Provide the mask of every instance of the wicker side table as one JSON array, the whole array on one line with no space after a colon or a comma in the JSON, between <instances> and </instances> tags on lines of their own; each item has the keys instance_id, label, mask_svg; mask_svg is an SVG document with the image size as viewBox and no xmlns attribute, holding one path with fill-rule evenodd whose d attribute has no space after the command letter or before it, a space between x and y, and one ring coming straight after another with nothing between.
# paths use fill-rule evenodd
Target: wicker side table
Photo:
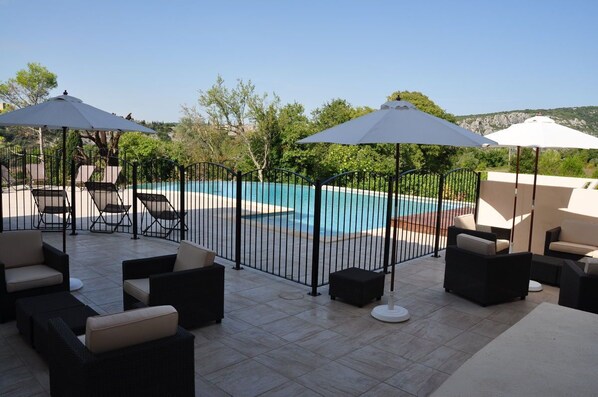
<instances>
[{"instance_id":1,"label":"wicker side table","mask_svg":"<svg viewBox=\"0 0 598 397\"><path fill-rule=\"evenodd\" d=\"M329 277L329 294L333 300L338 297L349 303L361 307L374 299L380 300L384 292L384 273L374 272L353 267L346 269L331 273Z\"/></svg>"}]
</instances>

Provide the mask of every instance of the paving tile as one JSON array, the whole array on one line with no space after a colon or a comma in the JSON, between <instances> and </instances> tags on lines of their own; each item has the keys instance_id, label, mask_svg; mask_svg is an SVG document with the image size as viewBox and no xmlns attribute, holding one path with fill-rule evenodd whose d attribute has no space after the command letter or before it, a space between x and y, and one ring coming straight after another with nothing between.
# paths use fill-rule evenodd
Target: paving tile
<instances>
[{"instance_id":1,"label":"paving tile","mask_svg":"<svg viewBox=\"0 0 598 397\"><path fill-rule=\"evenodd\" d=\"M324 328L302 319L295 316L290 316L259 326L266 331L276 335L288 341L293 342L306 338L325 330Z\"/></svg>"},{"instance_id":2,"label":"paving tile","mask_svg":"<svg viewBox=\"0 0 598 397\"><path fill-rule=\"evenodd\" d=\"M379 383L378 385L361 395L361 397L411 397L415 395L409 393L398 388L385 383Z\"/></svg>"},{"instance_id":3,"label":"paving tile","mask_svg":"<svg viewBox=\"0 0 598 397\"><path fill-rule=\"evenodd\" d=\"M212 341L208 341L199 345L196 345L194 353L195 361L195 371L201 375L206 375L246 360L249 357L219 342Z\"/></svg>"},{"instance_id":4,"label":"paving tile","mask_svg":"<svg viewBox=\"0 0 598 397\"><path fill-rule=\"evenodd\" d=\"M382 350L370 345L369 345L348 354L338 359L337 362L380 381L384 381L405 368L412 362L398 355Z\"/></svg>"},{"instance_id":5,"label":"paving tile","mask_svg":"<svg viewBox=\"0 0 598 397\"><path fill-rule=\"evenodd\" d=\"M440 346L440 343L435 342L419 337L402 332L396 332L388 336L380 339L376 343L377 348L402 356L404 358L414 361L420 360L428 354Z\"/></svg>"},{"instance_id":6,"label":"paving tile","mask_svg":"<svg viewBox=\"0 0 598 397\"><path fill-rule=\"evenodd\" d=\"M428 318L433 320L462 330L466 330L479 323L484 318L482 317L467 313L463 311L457 310L450 307L444 307L429 315Z\"/></svg>"},{"instance_id":7,"label":"paving tile","mask_svg":"<svg viewBox=\"0 0 598 397\"><path fill-rule=\"evenodd\" d=\"M254 360L263 364L282 374L290 379L292 379L314 370L330 362L330 360L308 350L300 347L295 344L289 344L262 354L254 358Z\"/></svg>"},{"instance_id":8,"label":"paving tile","mask_svg":"<svg viewBox=\"0 0 598 397\"><path fill-rule=\"evenodd\" d=\"M330 330L325 330L318 333L300 340L296 342L296 344L315 353L334 360L339 358L346 354L363 346L363 341L360 341L359 338L352 338L342 335Z\"/></svg>"},{"instance_id":9,"label":"paving tile","mask_svg":"<svg viewBox=\"0 0 598 397\"><path fill-rule=\"evenodd\" d=\"M451 375L456 369L457 369L467 360L472 356L470 354L444 346L440 346L440 347L427 355L418 362L424 365Z\"/></svg>"},{"instance_id":10,"label":"paving tile","mask_svg":"<svg viewBox=\"0 0 598 397\"><path fill-rule=\"evenodd\" d=\"M247 360L242 362L228 367L205 376L206 379L232 396L244 397L257 396L284 384L288 382L289 379L267 367L253 360Z\"/></svg>"},{"instance_id":11,"label":"paving tile","mask_svg":"<svg viewBox=\"0 0 598 397\"><path fill-rule=\"evenodd\" d=\"M281 347L289 342L281 338L256 327L254 327L232 335L223 336L220 340L222 343L236 350L249 357L253 357L271 350Z\"/></svg>"},{"instance_id":12,"label":"paving tile","mask_svg":"<svg viewBox=\"0 0 598 397\"><path fill-rule=\"evenodd\" d=\"M452 339L464 331L461 329L436 321L432 318L427 318L423 319L410 321L400 331L441 344Z\"/></svg>"},{"instance_id":13,"label":"paving tile","mask_svg":"<svg viewBox=\"0 0 598 397\"><path fill-rule=\"evenodd\" d=\"M439 371L416 363L414 363L385 382L389 384L414 395L421 396L428 395L444 382L448 377L448 375Z\"/></svg>"},{"instance_id":14,"label":"paving tile","mask_svg":"<svg viewBox=\"0 0 598 397\"><path fill-rule=\"evenodd\" d=\"M447 346L457 350L471 354L474 354L491 341L492 339L488 337L471 332L466 331L461 334L455 338L444 344Z\"/></svg>"},{"instance_id":15,"label":"paving tile","mask_svg":"<svg viewBox=\"0 0 598 397\"><path fill-rule=\"evenodd\" d=\"M509 328L510 328L510 325L494 321L487 319L482 320L482 321L471 328L468 331L476 333L493 339L495 338Z\"/></svg>"},{"instance_id":16,"label":"paving tile","mask_svg":"<svg viewBox=\"0 0 598 397\"><path fill-rule=\"evenodd\" d=\"M296 379L296 381L304 386L317 392L324 396L330 396L334 397L341 396L357 396L362 394L369 390L378 384L378 381L361 373L336 362L332 362Z\"/></svg>"},{"instance_id":17,"label":"paving tile","mask_svg":"<svg viewBox=\"0 0 598 397\"><path fill-rule=\"evenodd\" d=\"M243 308L230 313L229 316L237 318L255 326L263 325L289 316L284 312L276 310L269 306L264 304L256 304L248 308Z\"/></svg>"},{"instance_id":18,"label":"paving tile","mask_svg":"<svg viewBox=\"0 0 598 397\"><path fill-rule=\"evenodd\" d=\"M295 382L290 381L272 389L265 393L259 397L317 397L322 395L301 385Z\"/></svg>"}]
</instances>

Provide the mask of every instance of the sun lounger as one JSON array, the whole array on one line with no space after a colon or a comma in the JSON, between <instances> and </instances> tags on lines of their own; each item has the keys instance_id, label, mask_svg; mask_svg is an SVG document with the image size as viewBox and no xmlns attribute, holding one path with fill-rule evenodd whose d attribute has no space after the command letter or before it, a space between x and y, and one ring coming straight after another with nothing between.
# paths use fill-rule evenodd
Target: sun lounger
<instances>
[{"instance_id":1,"label":"sun lounger","mask_svg":"<svg viewBox=\"0 0 598 397\"><path fill-rule=\"evenodd\" d=\"M115 184L111 183L97 182L91 182L89 181L84 184L100 214L92 223L90 227L90 231L94 232L113 233L120 226L130 227L132 223L128 213L131 205L125 205ZM108 226L104 229L98 229L96 225L98 222ZM115 217L116 220L107 218L110 216ZM127 223L123 223L126 219Z\"/></svg>"},{"instance_id":2,"label":"sun lounger","mask_svg":"<svg viewBox=\"0 0 598 397\"><path fill-rule=\"evenodd\" d=\"M41 163L34 163L26 164L26 171L30 181L30 185L45 185L45 166L43 162Z\"/></svg>"},{"instance_id":3,"label":"sun lounger","mask_svg":"<svg viewBox=\"0 0 598 397\"><path fill-rule=\"evenodd\" d=\"M137 197L141 202L145 208L143 212L141 224L142 230L142 234L146 235L155 236L166 238L174 231L184 217L186 213L181 217L179 213L175 209L170 202L167 197L162 194L144 193L138 193ZM146 216L154 219L152 221L146 220ZM155 229L159 230L152 230L153 225L156 225ZM144 223L150 224L144 228Z\"/></svg>"},{"instance_id":4,"label":"sun lounger","mask_svg":"<svg viewBox=\"0 0 598 397\"><path fill-rule=\"evenodd\" d=\"M17 184L17 182L15 178L11 175L8 169L5 165L0 165L1 170L0 168L1 180L2 186L6 186L11 187Z\"/></svg>"},{"instance_id":5,"label":"sun lounger","mask_svg":"<svg viewBox=\"0 0 598 397\"><path fill-rule=\"evenodd\" d=\"M95 166L93 165L86 165L82 164L78 169L77 174L75 178L75 182L76 186L84 186L84 183L90 180L91 176L95 170Z\"/></svg>"},{"instance_id":6,"label":"sun lounger","mask_svg":"<svg viewBox=\"0 0 598 397\"><path fill-rule=\"evenodd\" d=\"M107 183L111 183L116 184L119 176L122 169L120 166L106 166L104 169L103 173L103 177L101 182Z\"/></svg>"},{"instance_id":7,"label":"sun lounger","mask_svg":"<svg viewBox=\"0 0 598 397\"><path fill-rule=\"evenodd\" d=\"M67 216L66 223L69 224L71 213L71 207L66 192L61 189L32 189L31 191L38 210L38 219L35 227L38 229L42 228L47 229L61 229L63 225L63 219L56 221L53 216L56 215Z\"/></svg>"}]
</instances>

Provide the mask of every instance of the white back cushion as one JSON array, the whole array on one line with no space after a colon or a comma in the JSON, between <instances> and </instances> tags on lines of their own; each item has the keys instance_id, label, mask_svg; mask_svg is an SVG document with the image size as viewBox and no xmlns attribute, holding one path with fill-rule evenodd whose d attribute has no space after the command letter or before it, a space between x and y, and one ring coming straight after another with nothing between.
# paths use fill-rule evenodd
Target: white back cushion
<instances>
[{"instance_id":1,"label":"white back cushion","mask_svg":"<svg viewBox=\"0 0 598 397\"><path fill-rule=\"evenodd\" d=\"M570 220L563 220L559 236L559 240L569 242L593 246L598 246L598 224L580 221Z\"/></svg>"},{"instance_id":2,"label":"white back cushion","mask_svg":"<svg viewBox=\"0 0 598 397\"><path fill-rule=\"evenodd\" d=\"M589 275L598 275L598 258L583 258L578 262L582 262L585 263L584 268L584 272Z\"/></svg>"},{"instance_id":3,"label":"white back cushion","mask_svg":"<svg viewBox=\"0 0 598 397\"><path fill-rule=\"evenodd\" d=\"M173 270L174 271L188 270L213 265L216 254L215 252L190 241L182 240L180 244Z\"/></svg>"},{"instance_id":4,"label":"white back cushion","mask_svg":"<svg viewBox=\"0 0 598 397\"><path fill-rule=\"evenodd\" d=\"M496 246L495 242L478 237L470 235L463 233L457 235L457 247L468 251L483 255L496 255Z\"/></svg>"},{"instance_id":5,"label":"white back cushion","mask_svg":"<svg viewBox=\"0 0 598 397\"><path fill-rule=\"evenodd\" d=\"M6 268L44 264L43 243L41 231L37 230L27 231L16 231L0 233L0 262L4 264Z\"/></svg>"},{"instance_id":6,"label":"white back cushion","mask_svg":"<svg viewBox=\"0 0 598 397\"><path fill-rule=\"evenodd\" d=\"M176 333L178 321L178 313L172 306L164 305L137 309L109 315L96 316L87 318L85 340L86 346L92 353L101 353L171 336Z\"/></svg>"},{"instance_id":7,"label":"white back cushion","mask_svg":"<svg viewBox=\"0 0 598 397\"><path fill-rule=\"evenodd\" d=\"M454 219L454 225L459 228L470 230L476 230L476 225L475 221L474 216L473 214L464 214L466 215L456 216Z\"/></svg>"}]
</instances>

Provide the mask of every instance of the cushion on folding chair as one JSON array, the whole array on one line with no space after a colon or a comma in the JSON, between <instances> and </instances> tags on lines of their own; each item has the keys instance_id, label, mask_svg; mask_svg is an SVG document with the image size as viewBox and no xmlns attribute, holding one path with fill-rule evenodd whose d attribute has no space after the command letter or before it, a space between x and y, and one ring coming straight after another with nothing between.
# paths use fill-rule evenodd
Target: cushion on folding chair
<instances>
[{"instance_id":1,"label":"cushion on folding chair","mask_svg":"<svg viewBox=\"0 0 598 397\"><path fill-rule=\"evenodd\" d=\"M6 290L10 293L29 289L61 284L63 281L63 274L48 266L42 265L32 265L5 269Z\"/></svg>"},{"instance_id":2,"label":"cushion on folding chair","mask_svg":"<svg viewBox=\"0 0 598 397\"><path fill-rule=\"evenodd\" d=\"M466 215L456 216L454 219L454 225L459 228L470 230L476 230L476 226L475 219L473 215L474 214L464 214Z\"/></svg>"},{"instance_id":3,"label":"cushion on folding chair","mask_svg":"<svg viewBox=\"0 0 598 397\"><path fill-rule=\"evenodd\" d=\"M102 353L155 340L174 335L177 331L178 321L178 313L172 306L164 305L131 310L114 314L91 317L87 318L85 340L86 346L92 353Z\"/></svg>"},{"instance_id":4,"label":"cushion on folding chair","mask_svg":"<svg viewBox=\"0 0 598 397\"><path fill-rule=\"evenodd\" d=\"M124 281L123 286L124 291L138 300L143 303L147 305L149 304L150 287L149 282L149 278L145 278L141 279L129 279Z\"/></svg>"},{"instance_id":5,"label":"cushion on folding chair","mask_svg":"<svg viewBox=\"0 0 598 397\"><path fill-rule=\"evenodd\" d=\"M482 255L496 255L496 245L494 241L483 239L479 237L473 236L463 233L457 235L457 247L468 251Z\"/></svg>"},{"instance_id":6,"label":"cushion on folding chair","mask_svg":"<svg viewBox=\"0 0 598 397\"><path fill-rule=\"evenodd\" d=\"M173 271L189 270L212 265L214 262L216 254L215 252L190 241L184 240L181 241L173 269Z\"/></svg>"},{"instance_id":7,"label":"cushion on folding chair","mask_svg":"<svg viewBox=\"0 0 598 397\"><path fill-rule=\"evenodd\" d=\"M6 268L43 264L44 263L43 244L42 235L40 231L34 230L29 231L17 231L0 233L0 262L4 264Z\"/></svg>"}]
</instances>

